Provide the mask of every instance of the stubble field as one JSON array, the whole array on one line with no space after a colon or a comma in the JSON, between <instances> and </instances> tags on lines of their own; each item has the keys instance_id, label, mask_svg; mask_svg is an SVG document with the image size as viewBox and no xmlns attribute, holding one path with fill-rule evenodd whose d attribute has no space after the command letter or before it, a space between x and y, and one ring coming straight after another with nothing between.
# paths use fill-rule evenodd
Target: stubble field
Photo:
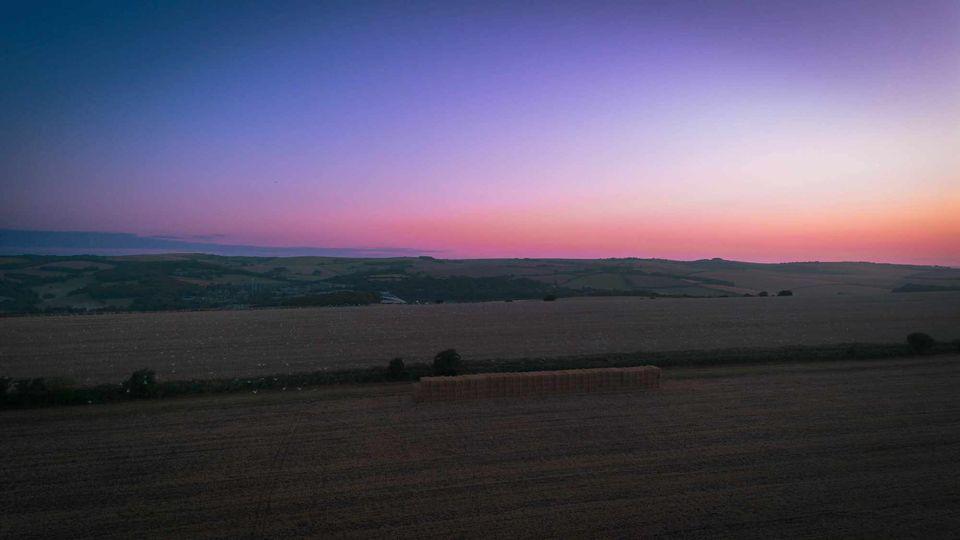
<instances>
[{"instance_id":1,"label":"stubble field","mask_svg":"<svg viewBox=\"0 0 960 540\"><path fill-rule=\"evenodd\" d=\"M577 298L548 302L538 301L429 305L382 305L362 307L121 314L112 315L0 318L0 375L16 377L66 376L81 384L117 383L139 368L150 368L166 379L234 377L386 364L391 358L402 357L408 362L429 361L438 350L455 347L468 359L545 357L623 352L830 344L852 342L901 343L908 332L923 331L945 340L960 338L960 293L917 293L867 296L687 299Z\"/></svg>"},{"instance_id":2,"label":"stubble field","mask_svg":"<svg viewBox=\"0 0 960 540\"><path fill-rule=\"evenodd\" d=\"M4 412L0 414L5 440L1 446L0 537L252 537L348 535L366 537L615 536L772 537L776 536L943 537L960 527L960 355L871 362L665 370L663 388L632 393L413 404L410 384L328 388L306 391Z\"/></svg>"}]
</instances>

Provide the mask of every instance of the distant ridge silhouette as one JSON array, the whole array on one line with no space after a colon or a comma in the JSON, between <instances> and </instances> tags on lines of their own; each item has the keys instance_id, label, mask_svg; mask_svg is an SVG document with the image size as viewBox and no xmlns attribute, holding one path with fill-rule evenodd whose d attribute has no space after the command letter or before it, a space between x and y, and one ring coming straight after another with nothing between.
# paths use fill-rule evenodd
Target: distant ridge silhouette
<instances>
[{"instance_id":1,"label":"distant ridge silhouette","mask_svg":"<svg viewBox=\"0 0 960 540\"><path fill-rule=\"evenodd\" d=\"M224 244L208 242L199 242L166 237L142 236L130 233L95 232L91 231L53 231L0 229L0 254L90 255L122 255L184 252L234 256L255 256L276 257L309 256L358 257L392 257L425 255L437 252L412 248L394 247L356 248L352 247L278 247Z\"/></svg>"}]
</instances>

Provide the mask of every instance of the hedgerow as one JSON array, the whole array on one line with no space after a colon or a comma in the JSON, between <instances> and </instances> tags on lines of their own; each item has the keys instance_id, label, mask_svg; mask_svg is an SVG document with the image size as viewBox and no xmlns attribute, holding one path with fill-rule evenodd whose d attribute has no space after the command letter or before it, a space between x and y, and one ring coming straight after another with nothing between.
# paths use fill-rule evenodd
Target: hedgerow
<instances>
[{"instance_id":1,"label":"hedgerow","mask_svg":"<svg viewBox=\"0 0 960 540\"><path fill-rule=\"evenodd\" d=\"M395 360L385 366L269 375L253 377L219 378L165 381L158 378L148 369L137 371L122 383L80 387L64 378L18 378L0 377L0 408L24 408L55 405L99 404L136 399L152 399L191 395L298 389L328 385L382 383L403 380L415 380L436 374L435 365L422 363L406 364ZM459 361L456 374L503 372L515 372L654 365L662 368L774 363L885 359L916 355L918 350L906 343L890 344L849 343L835 345L676 351L641 351L628 353L532 358ZM922 351L927 355L957 352L958 344L937 342Z\"/></svg>"}]
</instances>

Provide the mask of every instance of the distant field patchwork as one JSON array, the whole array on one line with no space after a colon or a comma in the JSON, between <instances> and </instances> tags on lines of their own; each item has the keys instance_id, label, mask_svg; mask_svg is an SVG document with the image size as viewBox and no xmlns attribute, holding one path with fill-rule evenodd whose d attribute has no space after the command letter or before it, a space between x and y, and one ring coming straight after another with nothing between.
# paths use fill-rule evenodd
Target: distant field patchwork
<instances>
[{"instance_id":1,"label":"distant field patchwork","mask_svg":"<svg viewBox=\"0 0 960 540\"><path fill-rule=\"evenodd\" d=\"M811 262L768 264L709 259L690 261L672 261L660 259L485 259L449 260L426 257L407 257L380 259L313 257L226 257L197 254L168 254L114 257L29 255L0 258L0 314L64 314L129 311L133 312L202 309L234 309L294 306L365 305L390 297L392 302L425 303L541 299L549 295L563 297L625 295L675 297L701 297L765 295L789 290L797 296L882 295L895 291L903 293L960 291L960 269L942 267L869 263Z\"/></svg>"}]
</instances>

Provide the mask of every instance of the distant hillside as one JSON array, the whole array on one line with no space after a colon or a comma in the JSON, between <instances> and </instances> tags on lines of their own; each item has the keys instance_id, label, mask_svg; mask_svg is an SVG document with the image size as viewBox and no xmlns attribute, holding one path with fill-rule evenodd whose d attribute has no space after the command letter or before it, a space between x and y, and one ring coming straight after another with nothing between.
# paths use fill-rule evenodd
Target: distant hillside
<instances>
[{"instance_id":1,"label":"distant hillside","mask_svg":"<svg viewBox=\"0 0 960 540\"><path fill-rule=\"evenodd\" d=\"M198 253L229 256L290 257L295 256L344 257L365 257L369 258L424 255L429 251L404 248L333 248L311 247L273 247L226 244L210 242L211 238L183 238L140 236L136 234L75 231L51 231L0 229L0 254L11 255L31 254L48 255L90 255L111 256L145 254L186 253Z\"/></svg>"},{"instance_id":2,"label":"distant hillside","mask_svg":"<svg viewBox=\"0 0 960 540\"><path fill-rule=\"evenodd\" d=\"M445 260L425 256L381 258L296 257L250 257L185 254L125 256L80 256L24 255L0 257L0 314L180 309L230 309L273 306L354 305L379 302L383 292L407 302L465 302L534 299L545 297L635 295L644 296L709 297L775 294L784 289L798 296L868 295L960 289L960 270L951 268L867 263L801 263L763 264L722 260L674 261L658 259L507 259Z\"/></svg>"}]
</instances>

